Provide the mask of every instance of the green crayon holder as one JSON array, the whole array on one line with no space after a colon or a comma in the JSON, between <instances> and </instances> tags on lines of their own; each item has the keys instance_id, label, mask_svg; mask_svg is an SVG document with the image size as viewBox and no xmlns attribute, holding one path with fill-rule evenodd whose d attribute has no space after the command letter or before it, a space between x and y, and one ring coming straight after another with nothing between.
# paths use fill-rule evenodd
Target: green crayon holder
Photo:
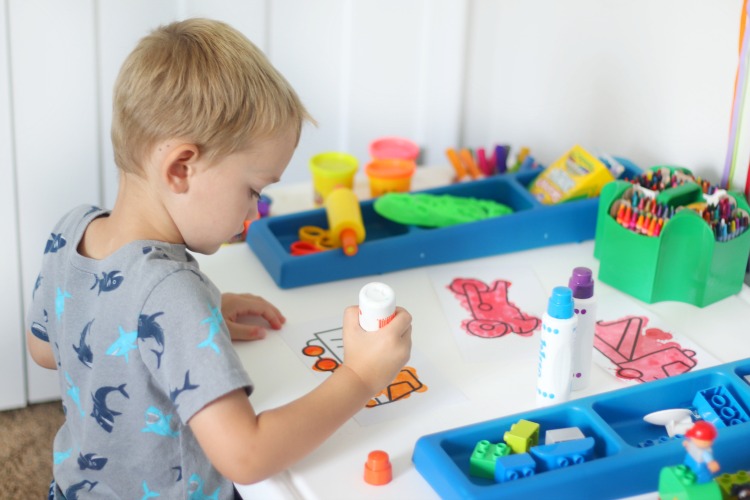
<instances>
[{"instance_id":1,"label":"green crayon holder","mask_svg":"<svg viewBox=\"0 0 750 500\"><path fill-rule=\"evenodd\" d=\"M697 212L689 209L680 210L665 223L659 236L649 236L631 231L619 224L610 212L610 208L633 185L626 181L613 181L602 188L597 215L594 255L599 261L599 280L647 303L666 301L679 301L703 307L740 292L743 283L750 250L750 229L728 241L717 241L711 228ZM676 187L663 190L657 196L657 201L676 208L695 202L706 201L698 184L687 183ZM740 210L750 213L747 201L736 193L728 192Z\"/></svg>"}]
</instances>

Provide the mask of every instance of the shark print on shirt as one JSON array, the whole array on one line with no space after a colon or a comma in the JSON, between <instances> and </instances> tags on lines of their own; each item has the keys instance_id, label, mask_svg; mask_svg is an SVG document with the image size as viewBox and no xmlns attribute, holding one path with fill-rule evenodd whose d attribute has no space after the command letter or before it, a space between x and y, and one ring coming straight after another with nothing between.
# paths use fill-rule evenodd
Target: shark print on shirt
<instances>
[{"instance_id":1,"label":"shark print on shirt","mask_svg":"<svg viewBox=\"0 0 750 500\"><path fill-rule=\"evenodd\" d=\"M114 417L123 414L108 407L106 399L109 393L116 391L121 393L125 398L129 399L129 396L125 389L126 384L122 384L117 387L104 386L100 388L92 395L93 399L93 410L91 414L102 429L111 434L114 424Z\"/></svg>"},{"instance_id":2,"label":"shark print on shirt","mask_svg":"<svg viewBox=\"0 0 750 500\"><path fill-rule=\"evenodd\" d=\"M73 343L73 348L77 354L78 359L87 367L91 368L93 360L93 353L89 344L87 344L86 339L91 329L94 319L88 322L82 331L80 336L79 345L77 346Z\"/></svg>"},{"instance_id":3,"label":"shark print on shirt","mask_svg":"<svg viewBox=\"0 0 750 500\"><path fill-rule=\"evenodd\" d=\"M164 344L164 333L162 328L156 320L157 317L164 314L163 312L158 312L151 315L140 314L138 322L137 338L144 342L148 339L153 339L157 345L161 347L161 351L151 350L157 356L157 369L160 368L161 356L163 355L165 347Z\"/></svg>"},{"instance_id":4,"label":"shark print on shirt","mask_svg":"<svg viewBox=\"0 0 750 500\"><path fill-rule=\"evenodd\" d=\"M51 253L55 253L66 245L66 241L61 233L51 233L50 237L46 243L45 247L44 254Z\"/></svg>"},{"instance_id":5,"label":"shark print on shirt","mask_svg":"<svg viewBox=\"0 0 750 500\"><path fill-rule=\"evenodd\" d=\"M85 455L79 452L78 463L80 470L84 470L88 469L93 470L102 470L108 461L108 459L104 457L101 457L94 453L88 453Z\"/></svg>"},{"instance_id":6,"label":"shark print on shirt","mask_svg":"<svg viewBox=\"0 0 750 500\"><path fill-rule=\"evenodd\" d=\"M121 326L118 327L119 333L119 338L107 349L106 354L113 356L124 356L126 363L129 363L129 351L137 349L136 340L138 335L138 331L126 332Z\"/></svg>"},{"instance_id":7,"label":"shark print on shirt","mask_svg":"<svg viewBox=\"0 0 750 500\"><path fill-rule=\"evenodd\" d=\"M202 342L198 344L199 348L209 347L214 350L218 354L220 354L220 349L214 341L214 337L220 332L220 326L223 321L223 318L218 307L210 308L211 315L201 321L201 324L209 324L209 329L208 338Z\"/></svg>"},{"instance_id":8,"label":"shark print on shirt","mask_svg":"<svg viewBox=\"0 0 750 500\"><path fill-rule=\"evenodd\" d=\"M109 292L118 288L124 280L124 277L119 275L121 271L117 270L107 272L102 272L101 278L95 275L95 281L90 289L92 290L98 286L98 290L97 295L99 295L103 292Z\"/></svg>"}]
</instances>

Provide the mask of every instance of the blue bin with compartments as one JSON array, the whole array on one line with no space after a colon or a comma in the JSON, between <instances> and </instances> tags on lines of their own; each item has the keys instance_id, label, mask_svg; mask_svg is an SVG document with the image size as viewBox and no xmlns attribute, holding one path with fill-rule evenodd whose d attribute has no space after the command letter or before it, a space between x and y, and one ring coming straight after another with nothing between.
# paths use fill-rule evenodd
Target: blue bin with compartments
<instances>
[{"instance_id":1,"label":"blue bin with compartments","mask_svg":"<svg viewBox=\"0 0 750 500\"><path fill-rule=\"evenodd\" d=\"M660 468L684 463L685 451L680 438L669 439L665 427L649 424L643 420L643 416L656 411L677 408L688 408L696 414L695 400L720 394L724 405L731 403L738 414L746 414L750 405L750 359L738 361L575 400L553 406L473 424L424 436L418 439L412 457L416 469L442 498L479 499L524 499L553 497L557 499L620 498L658 491ZM537 466L535 474L509 481L499 482L470 474L469 459L477 441L502 442L503 433L521 418L539 424L542 436L548 430L577 426L587 438L593 439L593 447L582 460L570 460L566 466L553 469ZM713 444L714 455L724 474L750 470L750 423L737 418L730 426L718 428L718 436Z\"/></svg>"},{"instance_id":2,"label":"blue bin with compartments","mask_svg":"<svg viewBox=\"0 0 750 500\"><path fill-rule=\"evenodd\" d=\"M247 242L278 286L284 289L368 275L374 275L422 266L439 264L559 244L586 241L594 238L599 198L578 199L557 205L543 205L528 191L528 187L542 169L509 174L497 175L473 181L453 184L419 192L490 200L510 206L514 212L508 215L440 228L428 228L398 224L379 215L373 208L374 199L359 203L367 236L355 256L345 256L341 250L331 250L307 255L293 256L290 251L291 244L298 239L298 231L303 226L310 225L326 228L328 223L324 208L256 220L249 226ZM642 171L626 159L617 158L625 167L624 178L633 178Z\"/></svg>"}]
</instances>

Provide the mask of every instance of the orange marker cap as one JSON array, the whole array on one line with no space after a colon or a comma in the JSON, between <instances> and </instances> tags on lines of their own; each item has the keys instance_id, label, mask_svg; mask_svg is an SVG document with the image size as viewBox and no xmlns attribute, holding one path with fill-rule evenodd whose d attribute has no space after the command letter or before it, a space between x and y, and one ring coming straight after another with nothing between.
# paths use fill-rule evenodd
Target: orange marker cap
<instances>
[{"instance_id":1,"label":"orange marker cap","mask_svg":"<svg viewBox=\"0 0 750 500\"><path fill-rule=\"evenodd\" d=\"M340 238L342 245L343 252L348 256L352 256L356 254L358 250L357 240L356 233L353 229L344 229L340 234Z\"/></svg>"},{"instance_id":2,"label":"orange marker cap","mask_svg":"<svg viewBox=\"0 0 750 500\"><path fill-rule=\"evenodd\" d=\"M377 485L383 485L389 483L392 479L392 467L387 452L380 450L376 450L369 453L367 461L364 470L364 479L368 484Z\"/></svg>"}]
</instances>

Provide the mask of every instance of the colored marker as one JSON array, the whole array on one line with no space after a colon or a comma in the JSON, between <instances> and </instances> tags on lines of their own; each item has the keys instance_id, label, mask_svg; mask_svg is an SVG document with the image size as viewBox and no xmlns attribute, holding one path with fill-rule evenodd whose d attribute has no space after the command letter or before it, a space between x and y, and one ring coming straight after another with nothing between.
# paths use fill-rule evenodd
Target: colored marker
<instances>
[{"instance_id":1,"label":"colored marker","mask_svg":"<svg viewBox=\"0 0 750 500\"><path fill-rule=\"evenodd\" d=\"M584 267L576 267L573 271L568 284L574 299L574 312L577 317L576 333L574 337L572 379L572 390L581 390L589 385L596 320L596 301L594 295L594 282L591 269Z\"/></svg>"},{"instance_id":2,"label":"colored marker","mask_svg":"<svg viewBox=\"0 0 750 500\"><path fill-rule=\"evenodd\" d=\"M376 282L367 283L360 291L359 296L359 322L361 327L368 332L376 331L388 324L395 315L395 294L392 288L384 283Z\"/></svg>"},{"instance_id":3,"label":"colored marker","mask_svg":"<svg viewBox=\"0 0 750 500\"><path fill-rule=\"evenodd\" d=\"M570 394L574 336L576 332L577 317L574 313L574 303L571 288L559 286L554 288L548 302L547 311L543 314L538 367L537 393L536 400L538 406L545 406L567 401Z\"/></svg>"},{"instance_id":4,"label":"colored marker","mask_svg":"<svg viewBox=\"0 0 750 500\"><path fill-rule=\"evenodd\" d=\"M466 176L466 171L454 148L447 148L446 151L446 155L448 158L456 173L456 181L460 181L464 177Z\"/></svg>"}]
</instances>

